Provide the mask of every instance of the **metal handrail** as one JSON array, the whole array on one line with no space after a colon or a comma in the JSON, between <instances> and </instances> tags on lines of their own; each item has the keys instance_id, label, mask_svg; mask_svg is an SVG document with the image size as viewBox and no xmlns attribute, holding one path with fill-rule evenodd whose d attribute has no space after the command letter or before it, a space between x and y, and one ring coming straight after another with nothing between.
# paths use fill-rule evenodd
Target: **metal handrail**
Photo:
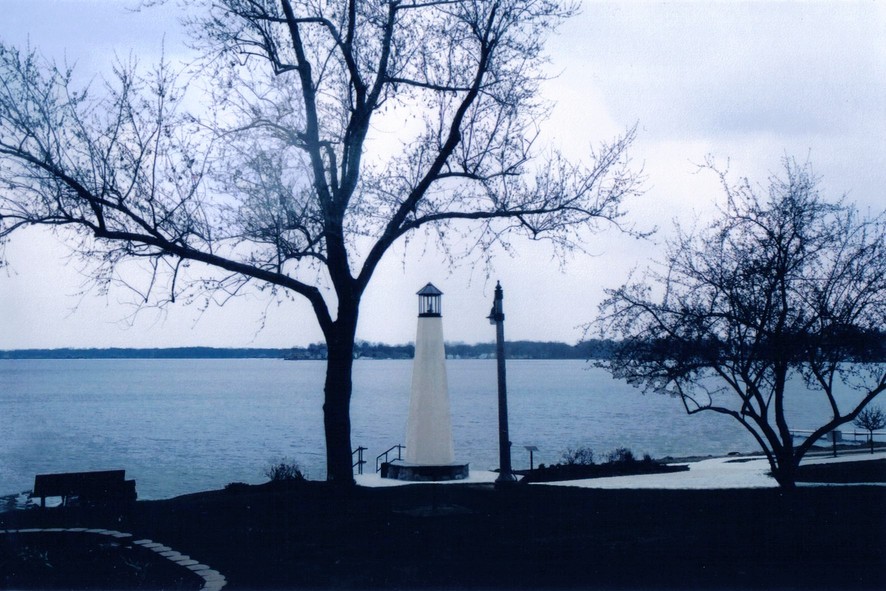
<instances>
[{"instance_id":1,"label":"metal handrail","mask_svg":"<svg viewBox=\"0 0 886 591\"><path fill-rule=\"evenodd\" d=\"M352 464L352 468L357 467L359 476L363 474L363 465L367 463L363 458L363 452L369 449L364 447L360 446L352 452L352 459L356 453L358 457L357 461Z\"/></svg>"},{"instance_id":2,"label":"metal handrail","mask_svg":"<svg viewBox=\"0 0 886 591\"><path fill-rule=\"evenodd\" d=\"M843 437L847 438L851 435L856 442L860 436L861 437L869 438L870 432L867 430L856 428L851 430L843 428L837 428L836 431L840 431ZM807 429L790 429L791 434L798 437L809 435L815 432L815 430ZM886 437L886 431L882 430L876 430L872 432L875 440L879 437Z\"/></svg>"},{"instance_id":3,"label":"metal handrail","mask_svg":"<svg viewBox=\"0 0 886 591\"><path fill-rule=\"evenodd\" d=\"M376 472L379 472L380 470L381 463L388 463L388 457L389 453L396 449L398 453L396 460L402 460L401 451L407 447L401 444L396 444L381 454L378 455L376 459ZM384 457L384 462L379 461Z\"/></svg>"}]
</instances>

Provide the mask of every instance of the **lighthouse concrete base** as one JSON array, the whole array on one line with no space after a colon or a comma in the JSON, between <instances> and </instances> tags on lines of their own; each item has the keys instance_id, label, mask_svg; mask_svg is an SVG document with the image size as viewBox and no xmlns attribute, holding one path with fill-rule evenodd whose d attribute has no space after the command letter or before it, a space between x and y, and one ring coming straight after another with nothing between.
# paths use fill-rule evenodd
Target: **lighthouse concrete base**
<instances>
[{"instance_id":1,"label":"lighthouse concrete base","mask_svg":"<svg viewBox=\"0 0 886 591\"><path fill-rule=\"evenodd\" d=\"M398 462L386 463L381 464L381 477L405 481L430 482L461 480L469 477L469 464L422 465Z\"/></svg>"}]
</instances>

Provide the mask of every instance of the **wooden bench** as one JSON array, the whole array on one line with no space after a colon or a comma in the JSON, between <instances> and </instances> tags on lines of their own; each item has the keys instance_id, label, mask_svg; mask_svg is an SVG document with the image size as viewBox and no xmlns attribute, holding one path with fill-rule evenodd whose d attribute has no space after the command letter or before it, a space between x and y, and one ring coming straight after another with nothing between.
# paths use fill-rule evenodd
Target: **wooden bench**
<instances>
[{"instance_id":1,"label":"wooden bench","mask_svg":"<svg viewBox=\"0 0 886 591\"><path fill-rule=\"evenodd\" d=\"M102 471L36 475L32 497L41 499L41 507L45 507L45 498L50 497L61 497L63 507L75 499L81 504L88 505L97 505L112 502L131 502L136 500L137 496L134 480L125 480L125 470Z\"/></svg>"}]
</instances>

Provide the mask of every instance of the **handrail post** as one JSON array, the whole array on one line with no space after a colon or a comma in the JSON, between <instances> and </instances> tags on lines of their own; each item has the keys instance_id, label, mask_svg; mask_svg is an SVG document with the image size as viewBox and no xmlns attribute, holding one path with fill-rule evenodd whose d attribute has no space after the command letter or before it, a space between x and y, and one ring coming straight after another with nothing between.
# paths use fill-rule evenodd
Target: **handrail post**
<instances>
[{"instance_id":1,"label":"handrail post","mask_svg":"<svg viewBox=\"0 0 886 591\"><path fill-rule=\"evenodd\" d=\"M366 463L363 458L363 452L368 450L364 447L360 446L352 452L352 459L355 453L358 457L356 462L352 464L352 468L357 467L358 471L358 475L363 475L363 465Z\"/></svg>"}]
</instances>

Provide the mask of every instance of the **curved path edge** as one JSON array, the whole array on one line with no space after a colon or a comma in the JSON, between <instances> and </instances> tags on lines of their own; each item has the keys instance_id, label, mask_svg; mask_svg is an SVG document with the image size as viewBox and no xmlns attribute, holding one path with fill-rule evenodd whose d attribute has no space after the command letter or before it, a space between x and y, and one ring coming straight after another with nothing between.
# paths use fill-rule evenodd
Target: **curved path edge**
<instances>
[{"instance_id":1,"label":"curved path edge","mask_svg":"<svg viewBox=\"0 0 886 591\"><path fill-rule=\"evenodd\" d=\"M113 530L94 528L25 528L23 529L0 529L0 534L60 533L65 532L84 534L91 534L110 537L120 540L125 540L130 544L140 546L150 550L178 565L191 571L203 579L202 591L221 591L227 583L226 578L218 571L162 544L148 539L131 540L132 534Z\"/></svg>"}]
</instances>

